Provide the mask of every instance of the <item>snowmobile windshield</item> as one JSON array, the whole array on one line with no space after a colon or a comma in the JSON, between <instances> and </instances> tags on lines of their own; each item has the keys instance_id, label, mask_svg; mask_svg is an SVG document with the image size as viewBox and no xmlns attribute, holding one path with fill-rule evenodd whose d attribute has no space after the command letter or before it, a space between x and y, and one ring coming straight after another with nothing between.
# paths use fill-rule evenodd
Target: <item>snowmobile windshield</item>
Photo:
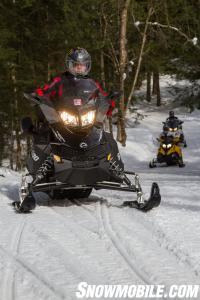
<instances>
[{"instance_id":1,"label":"snowmobile windshield","mask_svg":"<svg viewBox=\"0 0 200 300\"><path fill-rule=\"evenodd\" d=\"M87 108L95 107L98 94L98 90L93 80L85 78L86 79L80 78L76 78L76 80L67 80L64 86L63 87L63 93L62 95L56 103L56 109L59 110L67 109L67 110L75 112L82 110L87 110Z\"/></svg>"},{"instance_id":2,"label":"snowmobile windshield","mask_svg":"<svg viewBox=\"0 0 200 300\"><path fill-rule=\"evenodd\" d=\"M59 113L61 119L65 126L72 128L70 129L75 129L79 130L83 128L87 128L92 126L94 124L96 116L96 102L98 94L98 90L93 80L87 79L77 79L71 83L67 86L66 90L63 90L63 95L56 105L56 109Z\"/></svg>"},{"instance_id":3,"label":"snowmobile windshield","mask_svg":"<svg viewBox=\"0 0 200 300\"><path fill-rule=\"evenodd\" d=\"M174 132L178 130L180 125L180 121L177 119L172 120L174 121L171 120L166 123L166 124L169 129L169 131Z\"/></svg>"}]
</instances>

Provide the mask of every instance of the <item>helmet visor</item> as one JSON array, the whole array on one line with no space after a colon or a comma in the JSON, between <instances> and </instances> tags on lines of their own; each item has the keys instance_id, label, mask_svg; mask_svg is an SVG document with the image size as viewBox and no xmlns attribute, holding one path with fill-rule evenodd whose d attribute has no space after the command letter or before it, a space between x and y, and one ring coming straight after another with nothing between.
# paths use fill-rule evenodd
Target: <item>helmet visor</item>
<instances>
[{"instance_id":1,"label":"helmet visor","mask_svg":"<svg viewBox=\"0 0 200 300\"><path fill-rule=\"evenodd\" d=\"M67 67L69 72L74 75L77 76L75 75L80 75L84 76L88 74L90 70L91 66L91 61L77 62L76 62L72 60L68 60L67 63Z\"/></svg>"}]
</instances>

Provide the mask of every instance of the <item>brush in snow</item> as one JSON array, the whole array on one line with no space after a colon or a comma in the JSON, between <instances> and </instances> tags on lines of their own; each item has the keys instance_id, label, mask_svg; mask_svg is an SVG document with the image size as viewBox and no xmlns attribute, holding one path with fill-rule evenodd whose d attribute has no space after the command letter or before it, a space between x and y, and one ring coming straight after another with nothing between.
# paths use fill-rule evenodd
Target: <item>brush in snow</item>
<instances>
[{"instance_id":1,"label":"brush in snow","mask_svg":"<svg viewBox=\"0 0 200 300\"><path fill-rule=\"evenodd\" d=\"M157 184L153 182L151 194L149 200L145 201L139 179L138 175L133 172L124 171L124 165L121 159L116 142L110 133L104 131L102 127L97 126L95 122L96 117L99 112L99 107L97 103L97 95L96 86L91 85L86 79L79 79L79 87L71 88L71 93L70 98L66 96L57 108L42 98L35 97L31 95L25 94L25 97L37 106L45 117L45 121L42 127L34 126L29 118L25 118L22 123L22 127L24 131L30 133L33 138L33 146L30 154L27 160L27 169L32 179L28 181L29 176L24 176L22 180L22 184L20 192L20 201L14 203L15 210L22 213L28 212L34 209L36 204L34 197L34 192L47 192L53 199L66 198L71 199L88 197L93 189L105 189L132 192L136 194L136 200L123 204L143 211L147 211L159 205L161 198ZM108 96L109 98L116 97L116 93ZM134 177L131 182L129 176ZM77 105L77 99L79 99L79 105ZM88 92L83 94L83 90Z\"/></svg>"}]
</instances>

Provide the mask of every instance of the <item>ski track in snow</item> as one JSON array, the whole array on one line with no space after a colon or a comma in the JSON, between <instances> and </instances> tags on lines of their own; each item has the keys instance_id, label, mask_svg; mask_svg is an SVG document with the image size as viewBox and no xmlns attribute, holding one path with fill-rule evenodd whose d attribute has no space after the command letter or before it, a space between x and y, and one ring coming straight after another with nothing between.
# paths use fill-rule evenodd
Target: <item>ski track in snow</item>
<instances>
[{"instance_id":1,"label":"ski track in snow","mask_svg":"<svg viewBox=\"0 0 200 300\"><path fill-rule=\"evenodd\" d=\"M36 280L39 284L38 288L44 289L45 287L45 293L47 290L51 294L53 294L54 298L52 299L65 299L65 296L58 290L54 287L53 287L51 283L38 272L33 266L28 264L25 260L18 255L14 256L12 252L10 252L6 249L5 249L1 246L0 245L0 250L3 255L3 256L7 257L8 261L12 262L12 264L14 268L18 267L22 270L19 270L23 272L28 272L32 279ZM11 274L10 272L12 271L7 271L6 282L7 284L7 279L12 279L10 275ZM4 292L5 298L6 300L10 296L7 291ZM14 283L12 280L12 284L11 291L9 292L13 293L13 287ZM10 287L5 286L4 288L5 290ZM13 296L11 293L11 297L13 297Z\"/></svg>"},{"instance_id":2,"label":"ski track in snow","mask_svg":"<svg viewBox=\"0 0 200 300\"><path fill-rule=\"evenodd\" d=\"M97 224L98 222L98 231L91 230L82 226L82 232L84 229L85 233L84 236L88 236L88 241L92 237L97 237L100 241L103 246L105 244L106 249L113 254L113 249L109 246L114 243L112 239L107 233L105 237L105 232L107 232L104 227L103 222L104 219L100 209L97 208L102 206L99 203L99 198L94 210L89 209L84 205L79 206L82 202L78 200L72 201L77 205L80 210L80 214L84 215L84 210L88 217L94 219ZM73 226L67 222L65 218L63 213L57 211L57 210L53 209L55 213L59 215L64 221L64 222L69 229L70 226L70 229L82 245L82 253L85 247L85 253L90 253L90 264L98 266L98 270L85 270L84 266L83 278L88 282L92 282L94 279L94 271L96 272L96 276L95 281L101 282L104 281L105 283L105 276L104 271L106 266L100 265L96 260L95 256L93 261L91 250L86 245L81 237L77 236L77 232L73 232ZM122 253L119 250L118 242L116 242L116 246L117 254L120 254L118 259L119 259L121 266L122 264L122 269L126 269L126 268L130 269L130 262L127 263L126 259ZM109 273L111 272L110 276L112 276L113 269L106 269ZM134 272L133 276L137 279L138 275ZM102 251L99 253L101 256L106 255ZM140 276L138 282L142 282ZM94 244L93 248L98 245ZM81 228L81 225L77 224L80 228ZM124 267L124 259L126 265ZM116 251L114 254L116 258ZM129 278L131 276L128 274ZM109 238L109 243L108 241ZM83 252L82 255L83 257ZM132 274L132 270L131 271Z\"/></svg>"},{"instance_id":3,"label":"ski track in snow","mask_svg":"<svg viewBox=\"0 0 200 300\"><path fill-rule=\"evenodd\" d=\"M117 235L117 232L113 229L109 215L109 212L106 204L104 203L103 202L100 206L99 211L99 216L102 220L103 225L106 232L112 242L113 245L117 250L133 273L134 274L135 274L142 280L144 284L151 284L151 283L145 274L142 272L140 270L137 266L136 262L130 257L129 256L125 248L122 246L121 241Z\"/></svg>"},{"instance_id":4,"label":"ski track in snow","mask_svg":"<svg viewBox=\"0 0 200 300\"><path fill-rule=\"evenodd\" d=\"M11 265L11 261L8 261L6 266L3 283L2 299L13 300L15 299L15 284L14 286L15 278L15 270L12 269ZM15 231L13 232L11 236L10 247L9 251L13 253L14 255L18 255L19 251L20 244L22 235L26 220L26 218L24 218L17 227ZM0 249L3 250L4 252L4 249Z\"/></svg>"},{"instance_id":5,"label":"ski track in snow","mask_svg":"<svg viewBox=\"0 0 200 300\"><path fill-rule=\"evenodd\" d=\"M199 281L200 279L200 268L197 263L197 261L194 261L190 256L189 252L182 250L180 245L179 245L174 241L172 241L158 225L152 222L147 222L144 218L142 224L149 230L151 224L153 230L150 230L153 232L155 239L156 237L157 242L160 246L161 247L166 249L173 255L174 255L177 260L187 265L195 275L199 277Z\"/></svg>"},{"instance_id":6,"label":"ski track in snow","mask_svg":"<svg viewBox=\"0 0 200 300\"><path fill-rule=\"evenodd\" d=\"M0 224L2 229L0 233L0 294L2 300L34 300L76 299L75 292L80 281L85 281L91 284L163 284L167 287L172 284L199 284L200 278L200 252L199 233L200 229L199 218L200 205L199 198L200 190L199 186L200 164L199 151L200 147L199 132L200 119L196 116L185 117L184 130L188 145L183 151L186 167L182 169L175 167L148 169L148 163L156 154L157 146L154 142L160 131L162 121L168 115L163 110L154 112L149 110L148 115L135 129L129 128L127 147L120 149L126 167L139 173L144 192L149 191L152 182L157 181L160 187L162 198L161 206L146 214L129 208L120 208L120 204L125 200L132 200L136 195L132 193L119 193L115 191L103 191L93 192L89 199L76 200L51 201L48 197L44 198L44 194L37 194L38 205L34 213L23 215L15 214L9 202L17 199L17 190L20 179L19 174L4 169L0 169L6 177L0 177Z\"/></svg>"}]
</instances>

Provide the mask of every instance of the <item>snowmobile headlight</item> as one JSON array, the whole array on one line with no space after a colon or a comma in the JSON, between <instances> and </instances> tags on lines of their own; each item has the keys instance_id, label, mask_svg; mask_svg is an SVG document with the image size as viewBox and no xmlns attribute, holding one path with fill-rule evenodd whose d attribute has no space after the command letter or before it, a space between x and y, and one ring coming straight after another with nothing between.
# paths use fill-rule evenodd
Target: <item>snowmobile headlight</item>
<instances>
[{"instance_id":1,"label":"snowmobile headlight","mask_svg":"<svg viewBox=\"0 0 200 300\"><path fill-rule=\"evenodd\" d=\"M167 147L168 149L171 148L172 144L168 144Z\"/></svg>"},{"instance_id":2,"label":"snowmobile headlight","mask_svg":"<svg viewBox=\"0 0 200 300\"><path fill-rule=\"evenodd\" d=\"M61 157L57 155L53 155L54 160L58 163L61 163L62 162L62 158Z\"/></svg>"},{"instance_id":3,"label":"snowmobile headlight","mask_svg":"<svg viewBox=\"0 0 200 300\"><path fill-rule=\"evenodd\" d=\"M91 125L94 123L95 119L95 110L90 110L92 111L89 111L86 113L82 115L81 116L81 122L82 126L86 126Z\"/></svg>"},{"instance_id":4,"label":"snowmobile headlight","mask_svg":"<svg viewBox=\"0 0 200 300\"><path fill-rule=\"evenodd\" d=\"M171 128L169 128L169 131L173 131L173 129Z\"/></svg>"},{"instance_id":5,"label":"snowmobile headlight","mask_svg":"<svg viewBox=\"0 0 200 300\"><path fill-rule=\"evenodd\" d=\"M78 117L69 113L65 111L61 112L60 111L60 116L65 125L74 126L78 126L79 124Z\"/></svg>"},{"instance_id":6,"label":"snowmobile headlight","mask_svg":"<svg viewBox=\"0 0 200 300\"><path fill-rule=\"evenodd\" d=\"M178 128L174 128L174 131L177 131Z\"/></svg>"},{"instance_id":7,"label":"snowmobile headlight","mask_svg":"<svg viewBox=\"0 0 200 300\"><path fill-rule=\"evenodd\" d=\"M167 148L166 144L162 144L162 146L165 150L166 146Z\"/></svg>"}]
</instances>

